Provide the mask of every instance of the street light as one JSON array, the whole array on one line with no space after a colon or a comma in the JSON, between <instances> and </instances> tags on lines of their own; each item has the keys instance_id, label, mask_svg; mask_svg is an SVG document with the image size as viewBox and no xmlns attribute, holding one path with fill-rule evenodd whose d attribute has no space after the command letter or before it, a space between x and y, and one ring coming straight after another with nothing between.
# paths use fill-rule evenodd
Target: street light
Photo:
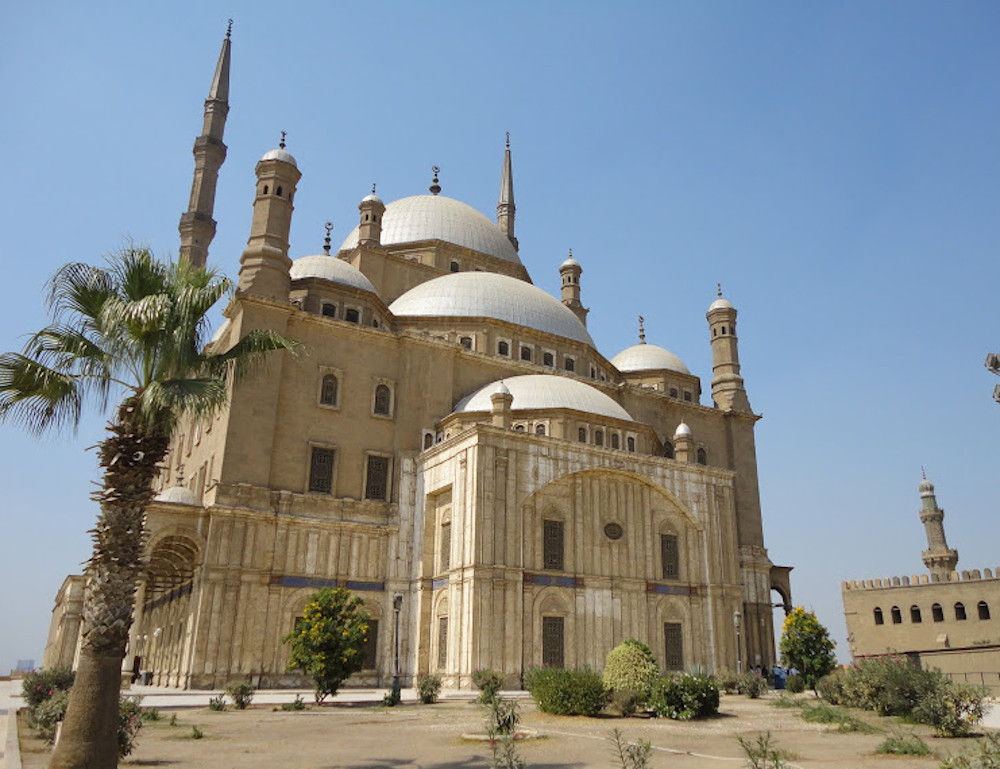
<instances>
[{"instance_id":1,"label":"street light","mask_svg":"<svg viewBox=\"0 0 1000 769\"><path fill-rule=\"evenodd\" d=\"M986 368L996 375L1000 375L1000 355L993 353L987 355L985 363ZM993 400L1000 404L1000 385L997 385L993 392Z\"/></svg>"},{"instance_id":2,"label":"street light","mask_svg":"<svg viewBox=\"0 0 1000 769\"><path fill-rule=\"evenodd\" d=\"M737 658L737 674L742 675L742 658L741 637L740 633L742 616L739 610L735 610L733 614L733 623L736 634Z\"/></svg>"},{"instance_id":3,"label":"street light","mask_svg":"<svg viewBox=\"0 0 1000 769\"><path fill-rule=\"evenodd\" d=\"M392 698L394 703L399 703L401 690L400 683L400 641L399 634L400 614L403 598L403 594L397 593L393 595L394 625L394 660L393 671Z\"/></svg>"}]
</instances>

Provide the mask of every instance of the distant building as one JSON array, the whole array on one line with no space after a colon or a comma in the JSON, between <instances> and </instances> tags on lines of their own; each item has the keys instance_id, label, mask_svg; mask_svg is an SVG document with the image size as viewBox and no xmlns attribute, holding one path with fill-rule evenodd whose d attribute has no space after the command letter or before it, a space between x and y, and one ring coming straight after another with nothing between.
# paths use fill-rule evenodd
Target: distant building
<instances>
[{"instance_id":1,"label":"distant building","mask_svg":"<svg viewBox=\"0 0 1000 769\"><path fill-rule=\"evenodd\" d=\"M1000 568L957 572L958 551L948 547L943 526L944 510L938 507L933 484L925 478L919 485L921 503L920 518L926 529L928 549L923 552L923 561L929 572L921 575L850 581L841 584L850 651L854 658L894 653L906 655L927 668L938 668L956 680L985 685L1000 692Z\"/></svg>"}]
</instances>

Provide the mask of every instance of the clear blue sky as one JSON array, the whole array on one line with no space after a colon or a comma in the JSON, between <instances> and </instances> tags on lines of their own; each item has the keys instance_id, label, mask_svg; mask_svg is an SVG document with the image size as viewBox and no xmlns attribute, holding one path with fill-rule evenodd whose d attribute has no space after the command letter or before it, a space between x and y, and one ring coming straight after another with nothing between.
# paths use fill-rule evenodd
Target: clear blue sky
<instances>
[{"instance_id":1,"label":"clear blue sky","mask_svg":"<svg viewBox=\"0 0 1000 769\"><path fill-rule=\"evenodd\" d=\"M917 573L925 540L917 514L921 464L936 483L950 541L965 568L1000 566L997 477L1000 407L989 399L996 380L982 367L986 352L999 351L1000 215L1000 5L994 2L900 2L370 3L323 2L7 3L0 10L0 146L7 147L0 201L0 350L19 349L24 334L43 325L43 283L66 260L95 260L131 235L164 255L177 253L177 219L188 203L192 146L228 16L234 16L229 154L219 183L211 261L234 277L250 225L254 163L286 131L302 172L292 229L293 257L320 251L325 220L335 221L335 243L349 232L372 181L386 201L426 190L432 163L441 166L443 192L494 215L505 131L511 131L521 255L537 284L557 294L557 267L571 246L584 267L583 292L592 334L607 358L636 341L636 314L646 316L648 339L677 353L708 387L712 375L705 313L718 280L740 311L741 354L751 403L764 417L756 432L766 539L773 562L792 565L794 600L816 610L847 653L839 588L842 579ZM88 554L96 460L86 448L100 440L104 416L94 415L74 435L35 440L1 425L0 672L24 657L40 660L55 591Z\"/></svg>"}]
</instances>

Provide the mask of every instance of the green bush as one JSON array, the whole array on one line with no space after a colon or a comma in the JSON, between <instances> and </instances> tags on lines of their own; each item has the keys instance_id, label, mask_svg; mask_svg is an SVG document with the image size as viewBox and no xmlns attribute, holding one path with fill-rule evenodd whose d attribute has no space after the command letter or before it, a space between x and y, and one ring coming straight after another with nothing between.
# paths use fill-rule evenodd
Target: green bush
<instances>
[{"instance_id":1,"label":"green bush","mask_svg":"<svg viewBox=\"0 0 1000 769\"><path fill-rule=\"evenodd\" d=\"M575 670L560 668L538 668L530 671L526 679L526 684L539 709L543 712L552 714L596 716L608 702L607 693L600 675L591 669L585 667Z\"/></svg>"},{"instance_id":2,"label":"green bush","mask_svg":"<svg viewBox=\"0 0 1000 769\"><path fill-rule=\"evenodd\" d=\"M789 693L796 694L804 692L806 687L806 683L803 676L796 674L792 674L787 677L786 682L786 688Z\"/></svg>"},{"instance_id":3,"label":"green bush","mask_svg":"<svg viewBox=\"0 0 1000 769\"><path fill-rule=\"evenodd\" d=\"M608 653L602 678L606 688L613 693L635 692L641 703L648 697L652 684L659 675L659 668L648 646L634 639L627 639Z\"/></svg>"},{"instance_id":4,"label":"green bush","mask_svg":"<svg viewBox=\"0 0 1000 769\"><path fill-rule=\"evenodd\" d=\"M728 694L735 694L739 693L740 687L741 676L734 672L728 670L724 670L717 673L714 678L720 690Z\"/></svg>"},{"instance_id":5,"label":"green bush","mask_svg":"<svg viewBox=\"0 0 1000 769\"><path fill-rule=\"evenodd\" d=\"M635 714L640 708L644 707L645 702L648 697L644 697L637 692L629 689L615 689L610 694L610 698L613 705L623 717L629 717Z\"/></svg>"},{"instance_id":6,"label":"green bush","mask_svg":"<svg viewBox=\"0 0 1000 769\"><path fill-rule=\"evenodd\" d=\"M76 674L68 667L57 667L33 672L26 675L22 681L22 695L26 705L29 709L33 708L61 691L67 691L72 687Z\"/></svg>"},{"instance_id":7,"label":"green bush","mask_svg":"<svg viewBox=\"0 0 1000 769\"><path fill-rule=\"evenodd\" d=\"M879 754L902 755L929 755L931 752L926 743L916 734L907 734L895 733L886 738L877 748L875 752Z\"/></svg>"},{"instance_id":8,"label":"green bush","mask_svg":"<svg viewBox=\"0 0 1000 769\"><path fill-rule=\"evenodd\" d=\"M65 714L69 696L69 692L65 690L54 690L54 693L48 696L29 709L29 723L38 733L40 737L50 743L54 741L57 725L63 718Z\"/></svg>"},{"instance_id":9,"label":"green bush","mask_svg":"<svg viewBox=\"0 0 1000 769\"><path fill-rule=\"evenodd\" d=\"M235 707L240 710L246 709L252 701L256 688L251 684L247 682L230 682L225 686L225 691L232 699Z\"/></svg>"},{"instance_id":10,"label":"green bush","mask_svg":"<svg viewBox=\"0 0 1000 769\"><path fill-rule=\"evenodd\" d=\"M748 671L740 678L738 686L738 691L751 699L756 699L768 691L768 687L767 680L763 677L752 671Z\"/></svg>"},{"instance_id":11,"label":"green bush","mask_svg":"<svg viewBox=\"0 0 1000 769\"><path fill-rule=\"evenodd\" d=\"M306 705L301 695L296 695L295 699L289 703L283 703L280 707L282 711L301 711L306 709Z\"/></svg>"},{"instance_id":12,"label":"green bush","mask_svg":"<svg viewBox=\"0 0 1000 769\"><path fill-rule=\"evenodd\" d=\"M484 704L490 704L496 699L504 681L504 676L501 672L489 669L482 669L473 671L472 676L472 684L481 692L477 702Z\"/></svg>"},{"instance_id":13,"label":"green bush","mask_svg":"<svg viewBox=\"0 0 1000 769\"><path fill-rule=\"evenodd\" d=\"M719 688L713 679L703 675L679 674L661 678L654 682L647 705L658 717L665 717L676 720L689 720L717 714L719 705Z\"/></svg>"},{"instance_id":14,"label":"green bush","mask_svg":"<svg viewBox=\"0 0 1000 769\"><path fill-rule=\"evenodd\" d=\"M221 695L210 697L208 704L208 708L211 710L220 712L226 710L225 698Z\"/></svg>"},{"instance_id":15,"label":"green bush","mask_svg":"<svg viewBox=\"0 0 1000 769\"><path fill-rule=\"evenodd\" d=\"M941 762L941 769L1000 769L1000 733L986 733L983 739L979 740L975 746L966 749L956 756L950 756Z\"/></svg>"},{"instance_id":16,"label":"green bush","mask_svg":"<svg viewBox=\"0 0 1000 769\"><path fill-rule=\"evenodd\" d=\"M161 713L157 707L150 707L148 708L143 708L141 714L142 721L152 722L161 721Z\"/></svg>"},{"instance_id":17,"label":"green bush","mask_svg":"<svg viewBox=\"0 0 1000 769\"><path fill-rule=\"evenodd\" d=\"M486 721L486 733L492 737L514 735L520 720L520 715L517 700L497 698L490 703Z\"/></svg>"},{"instance_id":18,"label":"green bush","mask_svg":"<svg viewBox=\"0 0 1000 769\"><path fill-rule=\"evenodd\" d=\"M424 704L432 704L437 703L442 686L442 682L441 677L433 674L426 675L422 674L417 677L416 682L416 686L420 701Z\"/></svg>"},{"instance_id":19,"label":"green bush","mask_svg":"<svg viewBox=\"0 0 1000 769\"><path fill-rule=\"evenodd\" d=\"M879 729L856 717L846 710L822 702L814 706L806 702L800 702L802 720L812 723L837 724L837 731L844 732L877 733Z\"/></svg>"},{"instance_id":20,"label":"green bush","mask_svg":"<svg viewBox=\"0 0 1000 769\"><path fill-rule=\"evenodd\" d=\"M143 714L141 706L141 697L130 697L126 696L120 698L119 719L119 725L117 736L118 755L120 759L126 757L132 753L135 748L138 733L143 724Z\"/></svg>"},{"instance_id":21,"label":"green bush","mask_svg":"<svg viewBox=\"0 0 1000 769\"><path fill-rule=\"evenodd\" d=\"M987 691L981 687L956 683L939 676L938 685L922 697L910 715L918 722L933 726L940 736L955 737L967 736L971 731L972 727L979 723L985 713Z\"/></svg>"}]
</instances>

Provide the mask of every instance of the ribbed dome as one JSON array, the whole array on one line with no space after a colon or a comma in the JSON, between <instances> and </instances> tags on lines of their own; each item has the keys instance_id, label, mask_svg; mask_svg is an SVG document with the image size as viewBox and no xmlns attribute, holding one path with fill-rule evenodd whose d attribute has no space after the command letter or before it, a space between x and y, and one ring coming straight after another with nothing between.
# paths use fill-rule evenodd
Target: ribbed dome
<instances>
[{"instance_id":1,"label":"ribbed dome","mask_svg":"<svg viewBox=\"0 0 1000 769\"><path fill-rule=\"evenodd\" d=\"M620 420L634 421L625 409L610 397L590 385L572 378L548 374L534 374L506 378L501 381L513 396L512 411L522 411L564 408ZM487 412L492 409L491 395L497 392L499 383L495 381L484 386L460 400L454 408L455 413Z\"/></svg>"},{"instance_id":2,"label":"ribbed dome","mask_svg":"<svg viewBox=\"0 0 1000 769\"><path fill-rule=\"evenodd\" d=\"M367 291L372 293L376 293L375 289L365 275L344 260L325 254L321 254L302 257L293 261L290 271L291 279L296 280L310 278L317 278Z\"/></svg>"},{"instance_id":3,"label":"ribbed dome","mask_svg":"<svg viewBox=\"0 0 1000 769\"><path fill-rule=\"evenodd\" d=\"M388 203L382 218L381 245L394 245L432 239L444 241L517 264L521 263L516 251L510 241L500 230L497 225L477 210L457 200L439 195L418 195L404 198ZM358 245L359 230L356 226L340 245L341 250L352 249Z\"/></svg>"},{"instance_id":4,"label":"ribbed dome","mask_svg":"<svg viewBox=\"0 0 1000 769\"><path fill-rule=\"evenodd\" d=\"M689 368L674 354L662 347L651 344L639 344L621 351L610 362L623 373L665 369L685 374L690 374Z\"/></svg>"},{"instance_id":5,"label":"ribbed dome","mask_svg":"<svg viewBox=\"0 0 1000 769\"><path fill-rule=\"evenodd\" d=\"M199 504L193 492L185 486L179 485L174 485L164 490L154 498L157 501L177 504L194 505Z\"/></svg>"},{"instance_id":6,"label":"ribbed dome","mask_svg":"<svg viewBox=\"0 0 1000 769\"><path fill-rule=\"evenodd\" d=\"M443 316L448 317L491 318L542 331L595 347L593 340L577 316L559 301L541 289L525 281L495 273L479 272L464 272L445 275L418 285L395 300L388 309L396 316L427 317Z\"/></svg>"}]
</instances>

